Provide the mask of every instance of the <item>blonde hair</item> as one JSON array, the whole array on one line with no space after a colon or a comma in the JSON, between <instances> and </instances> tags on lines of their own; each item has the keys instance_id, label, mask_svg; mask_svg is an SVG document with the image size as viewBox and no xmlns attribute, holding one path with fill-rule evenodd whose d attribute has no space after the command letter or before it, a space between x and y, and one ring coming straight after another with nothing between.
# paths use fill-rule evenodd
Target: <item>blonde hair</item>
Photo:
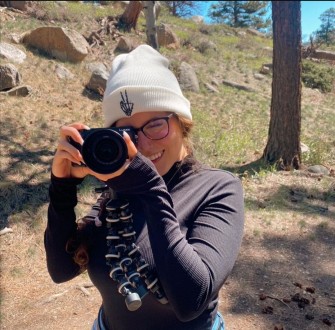
<instances>
[{"instance_id":1,"label":"blonde hair","mask_svg":"<svg viewBox=\"0 0 335 330\"><path fill-rule=\"evenodd\" d=\"M184 144L185 147L189 156L194 156L194 147L191 134L192 133L192 129L194 125L192 120L184 117L177 114L175 114L175 115L178 120L182 133Z\"/></svg>"}]
</instances>

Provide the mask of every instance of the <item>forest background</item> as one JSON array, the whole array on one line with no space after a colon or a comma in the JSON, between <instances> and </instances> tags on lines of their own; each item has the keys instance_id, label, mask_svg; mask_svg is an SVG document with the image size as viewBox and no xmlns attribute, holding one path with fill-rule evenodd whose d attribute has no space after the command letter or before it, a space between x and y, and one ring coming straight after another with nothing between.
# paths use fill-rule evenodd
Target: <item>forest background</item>
<instances>
[{"instance_id":1,"label":"forest background","mask_svg":"<svg viewBox=\"0 0 335 330\"><path fill-rule=\"evenodd\" d=\"M335 248L335 184L334 180L335 158L334 61L303 59L303 67L301 141L306 148L302 155L302 169L278 172L272 165L250 166L261 157L267 141L270 116L272 74L259 74L263 65L272 62L272 37L250 34L247 27L231 27L226 24L204 24L171 15L168 9L162 9L156 24L167 23L181 41L178 49L160 48L161 53L170 59L172 69L176 70L182 61L189 63L195 70L200 86L199 92L184 91L191 102L195 122L194 139L197 157L212 166L230 170L240 177L245 191L246 223L244 239L239 257L232 274L220 294L220 308L229 329L326 329L334 327ZM0 95L1 146L0 163L0 195L1 225L12 230L1 236L1 328L6 329L89 329L100 305L100 297L85 273L71 282L58 285L52 283L46 269L43 242L43 234L46 223L50 166L60 126L75 121L82 121L92 126L101 126L101 95L89 91L86 86L91 74L86 65L95 62L105 63L109 67L114 56L117 41L106 35L106 45L92 48L85 61L79 64L63 62L21 44L15 45L27 54L26 61L18 65L23 81L32 87L32 92L27 98ZM113 5L99 6L74 2L38 2L38 12L28 13L6 9L1 11L1 42L12 42L12 36L48 24L71 28L86 36L99 29L102 17L120 15L124 9ZM97 196L92 190L97 183L89 177L79 188L79 204L76 210L78 217L84 215ZM136 31L122 32L122 35L138 43L147 43L145 19L140 15ZM61 79L55 74L60 64L73 74L72 78ZM225 79L250 88L249 91L222 84ZM334 51L333 44L320 46L323 50Z\"/></svg>"}]
</instances>

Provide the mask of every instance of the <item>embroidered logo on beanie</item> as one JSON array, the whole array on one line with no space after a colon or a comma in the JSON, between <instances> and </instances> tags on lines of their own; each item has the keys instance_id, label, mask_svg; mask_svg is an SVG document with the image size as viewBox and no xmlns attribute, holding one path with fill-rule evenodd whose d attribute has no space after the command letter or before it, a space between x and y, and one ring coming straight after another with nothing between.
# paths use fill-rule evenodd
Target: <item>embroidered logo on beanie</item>
<instances>
[{"instance_id":1,"label":"embroidered logo on beanie","mask_svg":"<svg viewBox=\"0 0 335 330\"><path fill-rule=\"evenodd\" d=\"M127 91L125 89L125 97L120 91L121 96L120 107L123 112L128 116L131 116L133 110L134 104L134 103L129 102L128 99Z\"/></svg>"}]
</instances>

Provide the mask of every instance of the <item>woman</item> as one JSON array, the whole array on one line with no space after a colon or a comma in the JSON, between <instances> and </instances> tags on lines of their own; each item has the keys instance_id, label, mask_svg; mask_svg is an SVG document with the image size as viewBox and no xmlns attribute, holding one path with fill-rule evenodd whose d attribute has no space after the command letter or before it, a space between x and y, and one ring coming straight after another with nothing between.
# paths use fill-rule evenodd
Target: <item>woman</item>
<instances>
[{"instance_id":1,"label":"woman","mask_svg":"<svg viewBox=\"0 0 335 330\"><path fill-rule=\"evenodd\" d=\"M124 132L123 137L127 147L128 160L112 173L98 173L87 167L73 165L84 162L81 153L68 138L82 145L83 139L81 132L89 127L78 123L61 128L59 142L52 166L48 220L45 236L48 270L53 280L58 283L70 280L86 269L92 281L102 295L102 305L92 329L156 329L193 329L224 329L223 321L218 312L218 299L219 291L231 271L237 257L243 234L243 194L240 181L230 173L204 166L195 160L189 136L192 123L189 101L184 97L176 78L168 68L168 60L149 46L141 45L130 53L117 56L114 60L103 101L105 127L118 127L122 133L124 127L131 127L138 137L137 141ZM102 193L90 214L77 224L75 220L74 208L77 202L76 187L86 175L92 175L105 183L109 190Z\"/></svg>"}]
</instances>

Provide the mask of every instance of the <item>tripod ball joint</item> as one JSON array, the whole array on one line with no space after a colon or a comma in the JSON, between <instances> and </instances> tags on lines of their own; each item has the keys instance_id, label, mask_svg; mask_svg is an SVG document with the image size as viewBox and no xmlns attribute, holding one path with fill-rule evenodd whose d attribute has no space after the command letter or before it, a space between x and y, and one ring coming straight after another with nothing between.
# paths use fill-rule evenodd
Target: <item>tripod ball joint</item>
<instances>
[{"instance_id":1,"label":"tripod ball joint","mask_svg":"<svg viewBox=\"0 0 335 330\"><path fill-rule=\"evenodd\" d=\"M129 311L134 311L141 307L142 303L141 299L137 292L133 291L133 288L130 282L128 282L127 278L124 276L120 281L118 286L118 290L124 297L125 295L125 303Z\"/></svg>"}]
</instances>

